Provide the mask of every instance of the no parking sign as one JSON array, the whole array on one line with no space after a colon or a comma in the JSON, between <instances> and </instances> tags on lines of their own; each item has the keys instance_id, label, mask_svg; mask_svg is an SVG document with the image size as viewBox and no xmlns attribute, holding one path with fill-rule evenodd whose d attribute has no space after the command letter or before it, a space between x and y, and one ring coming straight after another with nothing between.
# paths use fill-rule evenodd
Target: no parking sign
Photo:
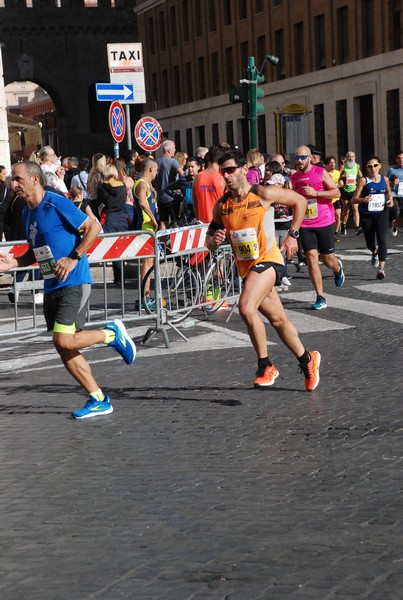
<instances>
[{"instance_id":1,"label":"no parking sign","mask_svg":"<svg viewBox=\"0 0 403 600\"><path fill-rule=\"evenodd\" d=\"M109 124L112 135L116 142L119 143L122 141L125 135L126 127L126 121L124 111L122 105L117 101L111 103L109 114Z\"/></svg>"},{"instance_id":2,"label":"no parking sign","mask_svg":"<svg viewBox=\"0 0 403 600\"><path fill-rule=\"evenodd\" d=\"M162 129L158 121L151 117L146 116L139 120L135 127L134 133L137 144L145 151L152 152L158 149L162 142Z\"/></svg>"}]
</instances>

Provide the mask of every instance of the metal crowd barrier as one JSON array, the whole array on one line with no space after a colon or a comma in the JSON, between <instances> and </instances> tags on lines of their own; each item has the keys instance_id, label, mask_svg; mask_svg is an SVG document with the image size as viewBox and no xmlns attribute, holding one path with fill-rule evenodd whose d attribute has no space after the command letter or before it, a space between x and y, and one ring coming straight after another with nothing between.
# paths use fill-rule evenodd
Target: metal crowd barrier
<instances>
[{"instance_id":1,"label":"metal crowd barrier","mask_svg":"<svg viewBox=\"0 0 403 600\"><path fill-rule=\"evenodd\" d=\"M145 344L155 333L161 333L167 346L169 342L167 331L172 328L186 341L184 334L176 326L194 311L202 311L205 318L224 308L230 317L239 297L240 283L229 246L221 247L217 253L211 253L204 247L207 225L196 225L182 228L160 231L155 234L145 230L115 234L100 234L91 249L87 253L94 281L87 316L87 325L97 326L118 317L127 322L152 322L143 339ZM43 281L37 276L37 266L10 271L14 276L12 291L14 295L14 328L1 326L0 337L26 333L47 331L42 311L34 301L34 294L43 291ZM26 241L0 243L0 251L20 256L28 249ZM19 271L27 271L33 281L17 281L15 275ZM145 259L150 259L149 268L142 283L142 265ZM121 277L119 284L113 283L112 270ZM146 294L148 286L150 294L149 299Z\"/></svg>"}]
</instances>

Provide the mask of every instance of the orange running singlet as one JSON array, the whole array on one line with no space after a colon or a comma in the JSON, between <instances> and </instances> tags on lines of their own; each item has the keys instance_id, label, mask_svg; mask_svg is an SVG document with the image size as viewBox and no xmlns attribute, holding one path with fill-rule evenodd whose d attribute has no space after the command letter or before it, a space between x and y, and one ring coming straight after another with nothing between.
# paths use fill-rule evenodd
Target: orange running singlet
<instances>
[{"instance_id":1,"label":"orange running singlet","mask_svg":"<svg viewBox=\"0 0 403 600\"><path fill-rule=\"evenodd\" d=\"M262 205L257 193L257 186L253 186L245 199L240 202L235 202L228 196L223 196L222 207L222 221L227 232L227 236L231 245L241 279L245 278L253 266L261 262L272 262L280 264L284 264L283 258L275 240L274 213L273 207L267 209Z\"/></svg>"}]
</instances>

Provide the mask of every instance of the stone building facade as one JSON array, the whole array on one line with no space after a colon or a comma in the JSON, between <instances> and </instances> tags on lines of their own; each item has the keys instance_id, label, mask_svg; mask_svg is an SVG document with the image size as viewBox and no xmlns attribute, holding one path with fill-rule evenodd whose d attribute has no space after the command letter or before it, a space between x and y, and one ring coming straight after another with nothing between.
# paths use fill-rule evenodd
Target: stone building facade
<instances>
[{"instance_id":1,"label":"stone building facade","mask_svg":"<svg viewBox=\"0 0 403 600\"><path fill-rule=\"evenodd\" d=\"M249 56L254 56L258 68L267 53L280 58L278 66L266 65L263 103L265 110L258 120L258 140L261 151L282 151L291 156L297 143L313 143L326 154L343 155L349 149L354 149L362 161L370 152L377 152L385 162L392 162L394 155L403 145L403 3L399 0L225 0L218 2L211 0L136 0L135 7L145 60L147 99L146 112L159 120L167 136L175 139L177 146L189 152L197 146L226 141L239 144L245 151L249 148L248 125L242 114L241 104L230 104L228 92L231 85L238 86Z\"/></svg>"},{"instance_id":2,"label":"stone building facade","mask_svg":"<svg viewBox=\"0 0 403 600\"><path fill-rule=\"evenodd\" d=\"M36 115L39 120L49 119L49 123L53 123L53 129L49 128L44 143L51 142L59 154L66 155L90 156L99 151L113 155L113 139L109 131L108 118L109 103L96 101L95 83L109 82L107 58L107 43L138 42L137 24L133 0L0 0L0 42L2 49L5 85L15 81L33 81L49 93L55 105L54 114ZM141 105L131 105L131 122L137 122L141 112ZM121 153L126 149L124 140L121 145Z\"/></svg>"}]
</instances>

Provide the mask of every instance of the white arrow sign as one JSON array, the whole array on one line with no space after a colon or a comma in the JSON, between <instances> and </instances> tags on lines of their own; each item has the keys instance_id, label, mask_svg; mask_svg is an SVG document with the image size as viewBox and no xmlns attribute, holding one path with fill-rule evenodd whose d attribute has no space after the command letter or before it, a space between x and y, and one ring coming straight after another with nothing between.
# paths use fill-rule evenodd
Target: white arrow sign
<instances>
[{"instance_id":1,"label":"white arrow sign","mask_svg":"<svg viewBox=\"0 0 403 600\"><path fill-rule=\"evenodd\" d=\"M117 100L124 103L124 102L129 103L134 101L134 84L130 83L126 84L124 83L120 84L116 83L96 83L96 93L98 101L106 101L110 102L114 100Z\"/></svg>"}]
</instances>

